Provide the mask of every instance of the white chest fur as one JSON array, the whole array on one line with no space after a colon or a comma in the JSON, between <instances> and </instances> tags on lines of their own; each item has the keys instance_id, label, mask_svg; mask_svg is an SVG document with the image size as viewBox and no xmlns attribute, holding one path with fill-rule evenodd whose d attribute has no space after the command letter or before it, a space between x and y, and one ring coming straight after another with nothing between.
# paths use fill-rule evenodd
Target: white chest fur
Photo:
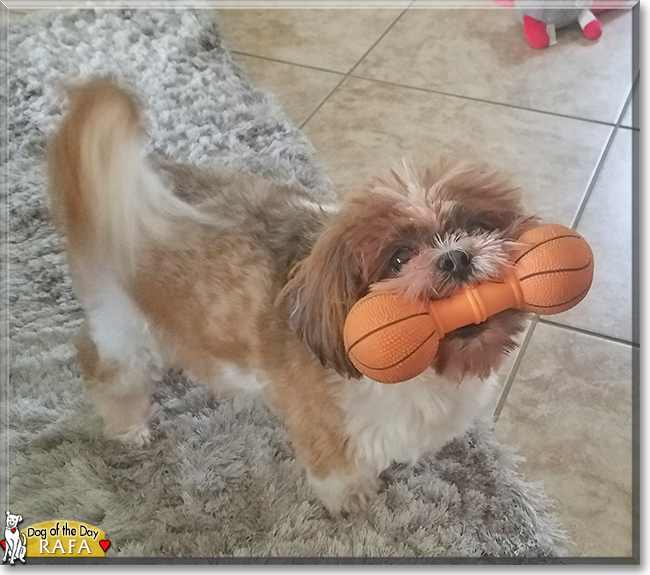
<instances>
[{"instance_id":1,"label":"white chest fur","mask_svg":"<svg viewBox=\"0 0 650 575\"><path fill-rule=\"evenodd\" d=\"M465 380L459 385L437 377L430 370L419 377L404 383L389 385L377 383L367 379L348 383L345 387L342 403L346 414L348 431L359 451L359 455L379 473L393 462L413 462L427 452L436 451L453 438L463 434L471 425L477 415L482 412L495 390L496 382L490 379L482 381L475 378Z\"/></svg>"}]
</instances>

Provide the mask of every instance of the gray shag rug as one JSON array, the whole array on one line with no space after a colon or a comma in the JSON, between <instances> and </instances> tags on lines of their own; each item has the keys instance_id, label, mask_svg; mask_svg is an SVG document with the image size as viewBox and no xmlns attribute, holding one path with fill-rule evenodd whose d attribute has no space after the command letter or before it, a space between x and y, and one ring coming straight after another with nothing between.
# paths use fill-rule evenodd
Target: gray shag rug
<instances>
[{"instance_id":1,"label":"gray shag rug","mask_svg":"<svg viewBox=\"0 0 650 575\"><path fill-rule=\"evenodd\" d=\"M231 58L208 12L188 10L130 10L108 9L41 12L10 24L8 86L9 333L8 438L9 509L24 516L23 526L55 518L82 521L102 527L113 543L107 557L421 557L548 557L560 554L563 537L541 489L524 481L516 471L516 459L493 439L489 421L414 467L393 467L388 473L388 486L363 514L333 519L311 495L281 425L263 405L219 402L203 389L188 386L180 375L169 375L155 396L160 407L154 419L152 443L142 451L105 440L82 392L72 341L82 317L47 210L44 158L46 139L59 121L62 111L57 88L61 80L108 73L132 83L150 107L152 152L201 164L216 164L305 184L318 196L333 195L329 181L317 164L309 143L269 96L254 88Z\"/></svg>"}]
</instances>

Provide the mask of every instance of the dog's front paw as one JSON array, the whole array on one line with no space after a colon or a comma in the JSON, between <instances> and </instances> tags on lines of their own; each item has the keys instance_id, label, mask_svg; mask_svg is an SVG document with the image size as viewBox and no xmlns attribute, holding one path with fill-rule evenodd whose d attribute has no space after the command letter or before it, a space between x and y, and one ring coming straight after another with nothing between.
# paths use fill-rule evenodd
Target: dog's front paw
<instances>
[{"instance_id":1,"label":"dog's front paw","mask_svg":"<svg viewBox=\"0 0 650 575\"><path fill-rule=\"evenodd\" d=\"M336 515L358 512L364 509L368 503L383 487L383 483L378 477L367 474L346 474L339 472L333 472L323 478L308 474L308 481L314 491L331 514Z\"/></svg>"},{"instance_id":2,"label":"dog's front paw","mask_svg":"<svg viewBox=\"0 0 650 575\"><path fill-rule=\"evenodd\" d=\"M104 431L105 435L110 439L118 440L123 443L137 447L144 447L150 442L150 431L148 425L145 423L138 423L132 425L125 429L116 429L109 426L105 426Z\"/></svg>"},{"instance_id":3,"label":"dog's front paw","mask_svg":"<svg viewBox=\"0 0 650 575\"><path fill-rule=\"evenodd\" d=\"M149 421L155 409L147 395L128 394L123 396L105 397L101 402L97 402L98 411L102 418L104 435L109 439L114 439L133 446L140 447L145 446L150 439Z\"/></svg>"}]
</instances>

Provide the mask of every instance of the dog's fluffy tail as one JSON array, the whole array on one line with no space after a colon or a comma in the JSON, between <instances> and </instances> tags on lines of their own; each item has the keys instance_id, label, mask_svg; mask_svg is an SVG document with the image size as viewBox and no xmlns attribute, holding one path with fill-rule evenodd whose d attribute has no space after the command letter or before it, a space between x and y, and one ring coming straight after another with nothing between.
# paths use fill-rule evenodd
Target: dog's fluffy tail
<instances>
[{"instance_id":1,"label":"dog's fluffy tail","mask_svg":"<svg viewBox=\"0 0 650 575\"><path fill-rule=\"evenodd\" d=\"M133 271L139 255L151 241L161 240L169 233L174 221L195 215L196 211L171 193L147 163L143 145L143 132L140 112L134 96L105 80L95 80L82 86L68 89L70 110L49 146L50 191L54 218L63 235L67 236L67 246L71 267L93 274L99 270L128 275Z\"/></svg>"}]
</instances>

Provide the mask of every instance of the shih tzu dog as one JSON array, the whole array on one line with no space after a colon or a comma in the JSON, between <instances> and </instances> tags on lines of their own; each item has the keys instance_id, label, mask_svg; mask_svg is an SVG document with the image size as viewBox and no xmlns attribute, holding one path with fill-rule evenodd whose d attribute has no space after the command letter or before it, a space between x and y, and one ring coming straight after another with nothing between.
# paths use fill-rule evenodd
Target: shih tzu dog
<instances>
[{"instance_id":1,"label":"shih tzu dog","mask_svg":"<svg viewBox=\"0 0 650 575\"><path fill-rule=\"evenodd\" d=\"M459 329L442 338L436 360L422 375L401 384L385 385L363 378L347 357L342 336L345 317L355 302L371 290L393 290L421 300L445 297L462 286L504 274L517 238L537 221L524 213L516 188L486 169L440 162L420 170L405 165L343 205L320 203L303 187L195 167L154 161L144 155L141 113L134 97L109 82L97 80L70 90L70 110L48 148L53 217L65 241L74 288L88 319L76 346L87 390L102 418L107 436L131 442L146 443L152 391L162 369L173 367L217 390L257 389L284 422L313 489L332 513L361 507L380 487L379 474L394 462L411 462L465 432L492 394L491 374L515 345L514 338L523 328L524 313L512 310L495 315L483 323Z\"/></svg>"}]
</instances>

